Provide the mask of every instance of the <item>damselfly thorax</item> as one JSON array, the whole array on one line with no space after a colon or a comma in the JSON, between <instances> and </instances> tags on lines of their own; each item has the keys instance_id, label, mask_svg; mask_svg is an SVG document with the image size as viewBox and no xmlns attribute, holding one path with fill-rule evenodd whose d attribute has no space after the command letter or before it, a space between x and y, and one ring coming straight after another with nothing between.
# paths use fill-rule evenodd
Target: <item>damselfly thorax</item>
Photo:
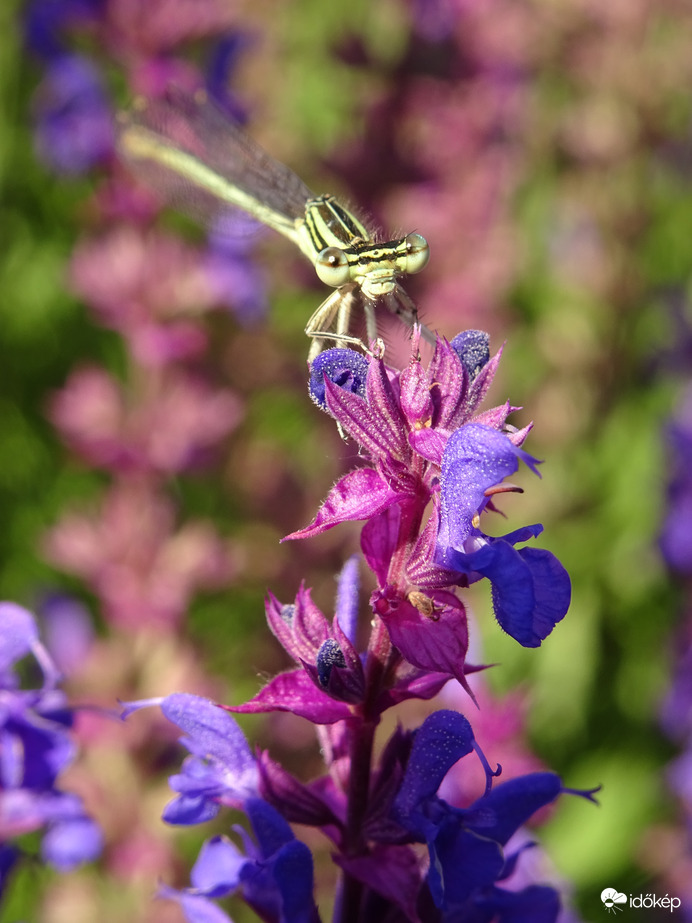
<instances>
[{"instance_id":1,"label":"damselfly thorax","mask_svg":"<svg viewBox=\"0 0 692 923\"><path fill-rule=\"evenodd\" d=\"M363 346L361 339L349 333L352 312L359 305L365 313L367 342L377 339L375 304L379 301L410 326L418 320L416 305L400 284L400 277L423 270L430 256L426 240L415 232L397 240L379 241L354 215L331 195L315 196L289 168L274 160L237 125L226 117L201 92L191 96L172 89L163 100L137 101L130 112L119 116L119 150L127 162L174 205L211 226L224 218L230 208L241 209L292 240L313 264L319 279L336 290L322 303L309 320L304 331L311 340L310 359L328 342ZM423 335L432 343L435 337L423 327Z\"/></svg>"}]
</instances>

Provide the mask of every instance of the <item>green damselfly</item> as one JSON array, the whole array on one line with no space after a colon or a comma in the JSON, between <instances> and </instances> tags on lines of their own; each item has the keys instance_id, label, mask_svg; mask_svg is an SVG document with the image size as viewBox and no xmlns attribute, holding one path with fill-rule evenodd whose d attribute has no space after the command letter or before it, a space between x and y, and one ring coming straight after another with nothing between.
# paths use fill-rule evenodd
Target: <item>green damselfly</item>
<instances>
[{"instance_id":1,"label":"green damselfly","mask_svg":"<svg viewBox=\"0 0 692 923\"><path fill-rule=\"evenodd\" d=\"M368 341L377 339L375 307L378 300L410 326L418 321L417 307L398 281L401 276L422 271L429 259L428 243L416 232L399 239L380 241L332 195L317 196L287 167L275 160L211 102L202 90L192 96L173 88L161 99L136 101L131 110L118 116L118 147L124 160L172 204L211 227L232 209L240 209L289 238L312 263L320 280L335 289L311 316L304 331L312 341L310 359L319 352L326 340L341 344L363 345L358 337L349 334L351 314L360 302L365 314ZM432 343L435 337L424 327L422 335Z\"/></svg>"}]
</instances>

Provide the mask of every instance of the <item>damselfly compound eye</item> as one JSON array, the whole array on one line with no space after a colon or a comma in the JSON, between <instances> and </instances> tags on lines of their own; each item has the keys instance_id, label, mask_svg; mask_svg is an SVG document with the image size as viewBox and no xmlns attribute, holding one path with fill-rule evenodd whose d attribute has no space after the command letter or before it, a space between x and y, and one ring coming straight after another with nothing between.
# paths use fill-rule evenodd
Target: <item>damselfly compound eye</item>
<instances>
[{"instance_id":1,"label":"damselfly compound eye","mask_svg":"<svg viewBox=\"0 0 692 923\"><path fill-rule=\"evenodd\" d=\"M420 272L427 264L429 260L429 246L425 238L421 235L417 233L411 233L405 238L406 248L406 267L405 272L408 274L414 274Z\"/></svg>"},{"instance_id":2,"label":"damselfly compound eye","mask_svg":"<svg viewBox=\"0 0 692 923\"><path fill-rule=\"evenodd\" d=\"M350 278L350 269L348 259L345 253L337 247L327 247L318 254L315 263L315 270L320 280L331 287L337 288L347 283Z\"/></svg>"}]
</instances>

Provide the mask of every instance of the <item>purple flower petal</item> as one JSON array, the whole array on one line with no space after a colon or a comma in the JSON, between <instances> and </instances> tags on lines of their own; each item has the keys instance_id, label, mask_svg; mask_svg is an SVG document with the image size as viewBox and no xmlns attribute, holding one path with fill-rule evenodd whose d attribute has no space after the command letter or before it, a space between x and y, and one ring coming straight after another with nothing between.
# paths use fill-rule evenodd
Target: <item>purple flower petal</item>
<instances>
[{"instance_id":1,"label":"purple flower petal","mask_svg":"<svg viewBox=\"0 0 692 923\"><path fill-rule=\"evenodd\" d=\"M567 613L571 600L571 581L568 573L559 560L550 552L544 549L522 548L517 551L532 574L534 598L535 602L532 614L532 629L534 638L544 640L552 631L555 626Z\"/></svg>"},{"instance_id":2,"label":"purple flower petal","mask_svg":"<svg viewBox=\"0 0 692 923\"><path fill-rule=\"evenodd\" d=\"M406 422L383 361L379 359L371 361L366 384L366 397L369 407L377 410L377 419L376 423L381 439L383 438L387 447L387 454L402 461L409 457Z\"/></svg>"},{"instance_id":3,"label":"purple flower petal","mask_svg":"<svg viewBox=\"0 0 692 923\"><path fill-rule=\"evenodd\" d=\"M183 911L188 923L232 923L227 914L206 897L183 891L179 891L164 885L159 888L157 897L171 900L177 903Z\"/></svg>"},{"instance_id":4,"label":"purple flower petal","mask_svg":"<svg viewBox=\"0 0 692 923\"><path fill-rule=\"evenodd\" d=\"M527 541L540 535L544 530L542 524L531 524L520 528L495 539L490 539L490 541L501 540L512 545Z\"/></svg>"},{"instance_id":5,"label":"purple flower petal","mask_svg":"<svg viewBox=\"0 0 692 923\"><path fill-rule=\"evenodd\" d=\"M295 840L292 830L286 820L277 812L275 808L259 798L255 798L248 801L246 808L248 816L260 850L261 857L268 858L277 853L282 847Z\"/></svg>"},{"instance_id":6,"label":"purple flower petal","mask_svg":"<svg viewBox=\"0 0 692 923\"><path fill-rule=\"evenodd\" d=\"M471 805L467 810L466 826L480 836L489 838L501 844L505 845L518 828L528 820L536 811L554 801L562 790L561 777L549 772L538 772L521 776L498 785Z\"/></svg>"},{"instance_id":7,"label":"purple flower petal","mask_svg":"<svg viewBox=\"0 0 692 923\"><path fill-rule=\"evenodd\" d=\"M466 400L466 414L473 413L483 400L493 381L502 353L502 346L495 355L484 365L470 384ZM465 415L460 407L450 425L459 425L464 422Z\"/></svg>"},{"instance_id":8,"label":"purple flower petal","mask_svg":"<svg viewBox=\"0 0 692 923\"><path fill-rule=\"evenodd\" d=\"M350 709L345 703L337 701L318 689L303 669L282 673L273 679L252 699L246 703L236 706L224 706L228 711L247 714L274 711L288 711L305 718L316 724L330 724L352 716Z\"/></svg>"},{"instance_id":9,"label":"purple flower petal","mask_svg":"<svg viewBox=\"0 0 692 923\"><path fill-rule=\"evenodd\" d=\"M302 661L313 662L318 650L331 634L328 620L312 600L310 590L301 585L294 604L282 605L272 594L268 594L266 605L266 613L268 624L276 638L297 664Z\"/></svg>"},{"instance_id":10,"label":"purple flower petal","mask_svg":"<svg viewBox=\"0 0 692 923\"><path fill-rule=\"evenodd\" d=\"M358 627L359 597L360 587L359 564L359 556L354 554L345 563L338 577L335 616L337 623L351 643L355 645Z\"/></svg>"},{"instance_id":11,"label":"purple flower petal","mask_svg":"<svg viewBox=\"0 0 692 923\"><path fill-rule=\"evenodd\" d=\"M468 374L464 368L457 353L445 339L438 339L428 372L430 381L434 383L433 397L437 404L437 413L434 423L436 427L447 429L454 428L453 424L459 413L459 408L465 407L465 399L469 382Z\"/></svg>"},{"instance_id":12,"label":"purple flower petal","mask_svg":"<svg viewBox=\"0 0 692 923\"><path fill-rule=\"evenodd\" d=\"M410 433L409 438L410 445L416 453L437 466L441 465L448 438L446 432L437 429L425 428Z\"/></svg>"},{"instance_id":13,"label":"purple flower petal","mask_svg":"<svg viewBox=\"0 0 692 923\"><path fill-rule=\"evenodd\" d=\"M477 836L462 827L453 815L449 815L446 823L442 824L435 837L428 842L431 860L428 881L433 899L438 907L445 908L463 904L476 890L481 893L501 875L505 863L501 847L496 841Z\"/></svg>"},{"instance_id":14,"label":"purple flower petal","mask_svg":"<svg viewBox=\"0 0 692 923\"><path fill-rule=\"evenodd\" d=\"M209 897L221 897L233 892L240 885L240 878L242 869L249 861L231 841L222 836L216 836L205 842L202 847L191 872L191 883L194 888L202 892Z\"/></svg>"},{"instance_id":15,"label":"purple flower petal","mask_svg":"<svg viewBox=\"0 0 692 923\"><path fill-rule=\"evenodd\" d=\"M488 426L493 429L498 431L503 428L510 413L521 408L513 407L508 400L503 404L478 413L473 418L473 423Z\"/></svg>"},{"instance_id":16,"label":"purple flower petal","mask_svg":"<svg viewBox=\"0 0 692 923\"><path fill-rule=\"evenodd\" d=\"M316 909L313 896L314 885L312 855L308 847L297 839L281 847L272 864L273 878L280 896L281 906L281 920L287 923L313 923L316 918Z\"/></svg>"},{"instance_id":17,"label":"purple flower petal","mask_svg":"<svg viewBox=\"0 0 692 923\"><path fill-rule=\"evenodd\" d=\"M184 731L187 737L186 746L195 754L216 759L229 771L236 775L236 782L241 789L247 787L248 792L256 790L256 762L243 733L235 720L225 710L209 700L189 694L176 693L168 696L163 700L161 708L164 715Z\"/></svg>"},{"instance_id":18,"label":"purple flower petal","mask_svg":"<svg viewBox=\"0 0 692 923\"><path fill-rule=\"evenodd\" d=\"M463 582L458 573L450 569L438 565L435 560L439 523L439 494L433 494L433 510L426 524L419 535L406 567L406 575L411 584L425 590L431 590L449 587Z\"/></svg>"},{"instance_id":19,"label":"purple flower petal","mask_svg":"<svg viewBox=\"0 0 692 923\"><path fill-rule=\"evenodd\" d=\"M0 839L4 842L10 838L46 828L41 843L41 856L59 871L68 871L80 864L95 859L102 849L102 835L95 823L86 816L81 798L56 789L57 777L71 764L75 754L75 746L68 732L72 722L72 711L67 707L65 693L53 687L59 675L46 650L40 642L33 615L25 609L12 603L0 603ZM15 663L31 651L44 674L44 689L23 689L13 669ZM0 886L16 856L13 849L0 850Z\"/></svg>"},{"instance_id":20,"label":"purple flower petal","mask_svg":"<svg viewBox=\"0 0 692 923\"><path fill-rule=\"evenodd\" d=\"M337 348L327 350L319 354L312 362L310 366L310 373L309 392L312 399L321 409L327 410L325 378L334 385L350 393L365 398L366 382L369 364L369 360L362 354L350 349Z\"/></svg>"},{"instance_id":21,"label":"purple flower petal","mask_svg":"<svg viewBox=\"0 0 692 923\"><path fill-rule=\"evenodd\" d=\"M7 882L9 878L10 874L20 855L18 849L12 846L0 843L0 896L4 893Z\"/></svg>"},{"instance_id":22,"label":"purple flower petal","mask_svg":"<svg viewBox=\"0 0 692 923\"><path fill-rule=\"evenodd\" d=\"M212 301L222 306L228 306L240 323L247 328L259 323L265 318L268 307L267 285L265 274L255 263L246 243L242 246L229 244L230 234L225 237L220 231L210 237L208 248L202 259L202 267L211 292Z\"/></svg>"},{"instance_id":23,"label":"purple flower petal","mask_svg":"<svg viewBox=\"0 0 692 923\"><path fill-rule=\"evenodd\" d=\"M366 400L335 385L330 380L325 378L325 395L328 410L346 433L357 442L374 458L387 458L389 454L389 445L385 434L382 429L377 409L369 406Z\"/></svg>"},{"instance_id":24,"label":"purple flower petal","mask_svg":"<svg viewBox=\"0 0 692 923\"><path fill-rule=\"evenodd\" d=\"M312 537L323 532L344 521L367 519L378 514L394 503L406 498L405 495L390 488L373 468L358 468L348 473L339 480L331 490L312 523L303 529L287 535L283 540Z\"/></svg>"},{"instance_id":25,"label":"purple flower petal","mask_svg":"<svg viewBox=\"0 0 692 923\"><path fill-rule=\"evenodd\" d=\"M301 661L303 667L318 688L325 691L333 698L352 704L359 704L363 701L365 682L363 667L358 653L342 630L335 616L332 625L332 636L325 640L313 658L308 661Z\"/></svg>"},{"instance_id":26,"label":"purple flower petal","mask_svg":"<svg viewBox=\"0 0 692 923\"><path fill-rule=\"evenodd\" d=\"M409 600L384 593L378 597L373 607L385 623L392 642L408 662L422 669L455 677L468 690L464 672L464 662L468 647L468 632L465 609L460 600L450 592L437 591L429 597L432 607L432 616L420 611Z\"/></svg>"},{"instance_id":27,"label":"purple flower petal","mask_svg":"<svg viewBox=\"0 0 692 923\"><path fill-rule=\"evenodd\" d=\"M471 329L461 332L451 340L450 345L458 355L463 366L472 381L482 369L490 359L489 347L490 337L485 331Z\"/></svg>"},{"instance_id":28,"label":"purple flower petal","mask_svg":"<svg viewBox=\"0 0 692 923\"><path fill-rule=\"evenodd\" d=\"M250 33L237 30L222 34L206 52L207 64L205 78L205 86L215 104L235 122L244 125L247 120L246 110L229 88L237 73L239 59L244 52L255 43Z\"/></svg>"},{"instance_id":29,"label":"purple flower petal","mask_svg":"<svg viewBox=\"0 0 692 923\"><path fill-rule=\"evenodd\" d=\"M27 6L25 14L25 34L28 47L37 54L49 60L63 53L63 43L61 39L61 32L96 20L102 13L103 0L33 0Z\"/></svg>"},{"instance_id":30,"label":"purple flower petal","mask_svg":"<svg viewBox=\"0 0 692 923\"><path fill-rule=\"evenodd\" d=\"M290 827L272 806L255 798L248 806L248 816L264 862L245 865L242 875L244 896L263 918L278 919L287 923L312 923L318 917L313 896L313 866L311 853L307 846L295 838Z\"/></svg>"},{"instance_id":31,"label":"purple flower petal","mask_svg":"<svg viewBox=\"0 0 692 923\"><path fill-rule=\"evenodd\" d=\"M384 364L378 360L371 360L366 381L366 399L338 387L325 377L325 397L329 412L339 423L343 430L362 446L373 459L405 461L410 458L405 420Z\"/></svg>"},{"instance_id":32,"label":"purple flower petal","mask_svg":"<svg viewBox=\"0 0 692 923\"><path fill-rule=\"evenodd\" d=\"M290 822L325 828L332 827L340 830L343 826L342 821L337 815L334 807L320 791L300 782L282 766L272 760L266 753L262 753L258 760L260 771L260 791L263 798L277 809L285 819Z\"/></svg>"},{"instance_id":33,"label":"purple flower petal","mask_svg":"<svg viewBox=\"0 0 692 923\"><path fill-rule=\"evenodd\" d=\"M401 407L405 415L409 428L416 431L429 429L434 411L434 406L430 389L428 372L424 369L419 361L412 361L407 368L402 371L399 382Z\"/></svg>"},{"instance_id":34,"label":"purple flower petal","mask_svg":"<svg viewBox=\"0 0 692 923\"><path fill-rule=\"evenodd\" d=\"M367 563L377 578L380 586L387 584L389 568L398 541L401 517L401 507L396 503L389 506L376 516L371 516L365 524L361 533L361 547Z\"/></svg>"},{"instance_id":35,"label":"purple flower petal","mask_svg":"<svg viewBox=\"0 0 692 923\"><path fill-rule=\"evenodd\" d=\"M471 726L465 717L458 713L448 710L440 710L427 717L416 733L403 782L396 799L396 812L400 818L408 820L418 816L423 802L435 794L448 771L457 761L472 751L474 744L474 736ZM427 827L430 823L420 816L423 826Z\"/></svg>"},{"instance_id":36,"label":"purple flower petal","mask_svg":"<svg viewBox=\"0 0 692 923\"><path fill-rule=\"evenodd\" d=\"M432 673L426 670L415 669L397 681L393 687L385 691L378 701L377 711L381 712L397 704L410 698L418 698L422 700L429 700L438 694L450 680L449 673Z\"/></svg>"},{"instance_id":37,"label":"purple flower petal","mask_svg":"<svg viewBox=\"0 0 692 923\"><path fill-rule=\"evenodd\" d=\"M670 568L680 573L689 575L692 571L692 491L686 492L678 489L663 524L660 541L661 550L667 563Z\"/></svg>"},{"instance_id":38,"label":"purple flower petal","mask_svg":"<svg viewBox=\"0 0 692 923\"><path fill-rule=\"evenodd\" d=\"M538 647L568 611L571 595L571 582L566 570L552 553L539 549L516 549L504 539L490 540L477 551L470 554L452 552L447 555L448 564L464 574L480 573L491 581L493 605L497 621L503 629L525 647Z\"/></svg>"},{"instance_id":39,"label":"purple flower petal","mask_svg":"<svg viewBox=\"0 0 692 923\"><path fill-rule=\"evenodd\" d=\"M561 902L558 892L551 887L535 885L531 885L517 892L494 888L490 891L489 895L478 900L477 905L481 913L485 913L487 919L496 919L502 923L556 923L560 917Z\"/></svg>"},{"instance_id":40,"label":"purple flower petal","mask_svg":"<svg viewBox=\"0 0 692 923\"><path fill-rule=\"evenodd\" d=\"M75 754L75 746L62 724L48 721L28 708L23 714L16 714L0 733L2 745L2 759L0 763L0 787L16 788L23 787L40 792L53 786L59 774L71 764Z\"/></svg>"},{"instance_id":41,"label":"purple flower petal","mask_svg":"<svg viewBox=\"0 0 692 923\"><path fill-rule=\"evenodd\" d=\"M77 55L62 55L51 60L37 96L37 148L42 159L57 170L68 173L83 173L112 154L114 140L112 115L99 73L87 59Z\"/></svg>"},{"instance_id":42,"label":"purple flower petal","mask_svg":"<svg viewBox=\"0 0 692 923\"><path fill-rule=\"evenodd\" d=\"M68 596L55 594L46 599L41 606L46 646L60 671L66 674L71 672L84 663L94 642L95 631L92 619L85 605Z\"/></svg>"},{"instance_id":43,"label":"purple flower petal","mask_svg":"<svg viewBox=\"0 0 692 923\"><path fill-rule=\"evenodd\" d=\"M1 602L0 607L0 674L8 670L19 660L31 651L38 641L38 631L34 617L28 610L12 602Z\"/></svg>"},{"instance_id":44,"label":"purple flower petal","mask_svg":"<svg viewBox=\"0 0 692 923\"><path fill-rule=\"evenodd\" d=\"M221 804L211 799L207 794L202 795L180 795L168 803L163 809L162 818L168 824L179 826L189 826L207 822L218 816Z\"/></svg>"},{"instance_id":45,"label":"purple flower petal","mask_svg":"<svg viewBox=\"0 0 692 923\"><path fill-rule=\"evenodd\" d=\"M337 667L337 671L343 675L342 681L348 683L353 693L357 690L360 698L363 692L365 682L361 658L356 649L341 627L335 615L332 625L332 630L334 638L337 642L343 654L345 661L344 668Z\"/></svg>"},{"instance_id":46,"label":"purple flower petal","mask_svg":"<svg viewBox=\"0 0 692 923\"><path fill-rule=\"evenodd\" d=\"M517 470L519 457L533 464L533 459L513 444L506 434L478 424L466 424L452 434L447 443L442 463L440 521L438 537L438 564L449 565L446 559L449 549L462 551L464 542L471 533L473 519L487 504L485 490L498 484Z\"/></svg>"}]
</instances>

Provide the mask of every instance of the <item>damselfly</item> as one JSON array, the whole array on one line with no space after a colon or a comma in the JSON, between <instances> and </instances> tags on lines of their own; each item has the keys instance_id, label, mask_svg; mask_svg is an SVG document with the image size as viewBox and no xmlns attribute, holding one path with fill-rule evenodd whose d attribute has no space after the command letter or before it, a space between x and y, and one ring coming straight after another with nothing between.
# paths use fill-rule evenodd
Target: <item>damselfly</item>
<instances>
[{"instance_id":1,"label":"damselfly","mask_svg":"<svg viewBox=\"0 0 692 923\"><path fill-rule=\"evenodd\" d=\"M396 240L380 241L348 210L331 195L317 196L287 167L273 159L236 124L224 115L201 91L193 96L171 89L163 100L138 100L130 111L119 116L119 149L124 159L149 183L177 207L210 225L222 220L230 208L240 209L291 239L313 264L319 278L335 290L310 317L304 332L312 339L310 358L319 352L325 341L362 345L359 338L349 333L352 310L360 301L365 314L368 341L376 339L375 305L379 298L389 310L410 325L417 321L417 307L399 283L399 276L420 272L429 260L428 242L417 232ZM434 336L423 327L423 337L434 343Z\"/></svg>"}]
</instances>

